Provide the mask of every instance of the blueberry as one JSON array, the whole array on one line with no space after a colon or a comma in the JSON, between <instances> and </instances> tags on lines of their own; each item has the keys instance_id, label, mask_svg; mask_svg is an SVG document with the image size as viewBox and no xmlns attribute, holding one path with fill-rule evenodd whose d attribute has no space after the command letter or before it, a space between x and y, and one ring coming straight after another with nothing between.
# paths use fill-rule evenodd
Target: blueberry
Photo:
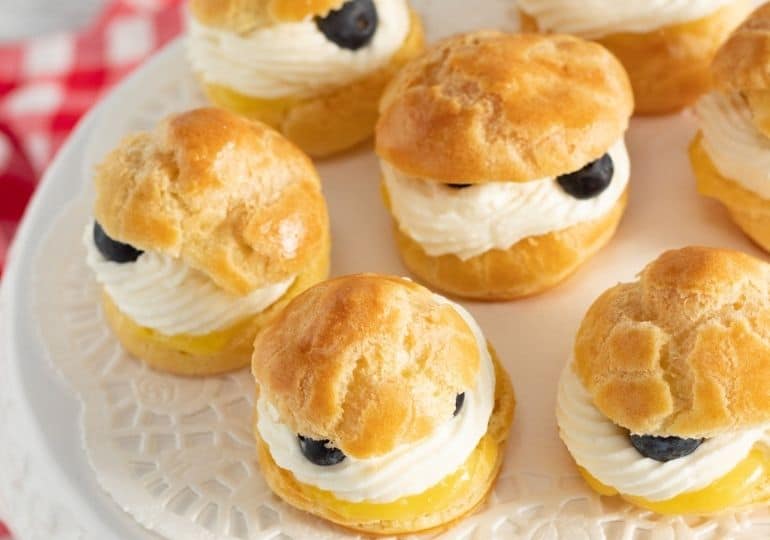
<instances>
[{"instance_id":1,"label":"blueberry","mask_svg":"<svg viewBox=\"0 0 770 540\"><path fill-rule=\"evenodd\" d=\"M612 180L614 172L614 164L608 153L595 161L590 163L578 171L557 177L557 181L565 192L577 199L589 199L597 196L603 192L610 184Z\"/></svg>"},{"instance_id":2,"label":"blueberry","mask_svg":"<svg viewBox=\"0 0 770 540\"><path fill-rule=\"evenodd\" d=\"M316 17L315 22L319 30L332 42L345 49L356 50L365 46L370 42L376 31L378 24L378 13L372 0L352 0L347 2L338 9L332 11L322 18Z\"/></svg>"},{"instance_id":3,"label":"blueberry","mask_svg":"<svg viewBox=\"0 0 770 540\"><path fill-rule=\"evenodd\" d=\"M686 456L695 451L704 441L704 439L687 439L675 437L658 437L647 435L637 435L631 434L630 439L631 443L637 450L642 455L660 462L665 462Z\"/></svg>"},{"instance_id":4,"label":"blueberry","mask_svg":"<svg viewBox=\"0 0 770 540\"><path fill-rule=\"evenodd\" d=\"M467 188L472 186L472 184L456 183L449 183L451 184L446 184L447 187L454 189L458 189L458 190Z\"/></svg>"},{"instance_id":5,"label":"blueberry","mask_svg":"<svg viewBox=\"0 0 770 540\"><path fill-rule=\"evenodd\" d=\"M331 466L341 462L346 458L345 454L338 449L330 445L330 441L326 440L316 440L298 435L299 445L304 456L311 462L320 466Z\"/></svg>"},{"instance_id":6,"label":"blueberry","mask_svg":"<svg viewBox=\"0 0 770 540\"><path fill-rule=\"evenodd\" d=\"M122 243L112 239L105 232L99 223L95 222L93 233L93 240L100 253L109 261L120 263L127 263L136 261L143 251L139 250L128 244Z\"/></svg>"},{"instance_id":7,"label":"blueberry","mask_svg":"<svg viewBox=\"0 0 770 540\"><path fill-rule=\"evenodd\" d=\"M455 409L453 415L456 416L459 414L463 406L465 397L465 393L461 393L456 396L455 405Z\"/></svg>"}]
</instances>

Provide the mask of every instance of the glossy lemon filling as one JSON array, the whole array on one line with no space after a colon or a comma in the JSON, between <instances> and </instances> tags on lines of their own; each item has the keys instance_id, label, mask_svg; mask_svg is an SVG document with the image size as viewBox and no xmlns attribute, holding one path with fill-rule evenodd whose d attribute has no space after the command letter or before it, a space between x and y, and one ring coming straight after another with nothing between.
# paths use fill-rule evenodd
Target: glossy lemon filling
<instances>
[{"instance_id":1,"label":"glossy lemon filling","mask_svg":"<svg viewBox=\"0 0 770 540\"><path fill-rule=\"evenodd\" d=\"M205 89L208 99L223 108L230 110L248 118L257 119L278 130L289 112L300 100L292 97L271 99L248 96L222 85L207 83Z\"/></svg>"},{"instance_id":2,"label":"glossy lemon filling","mask_svg":"<svg viewBox=\"0 0 770 540\"><path fill-rule=\"evenodd\" d=\"M500 465L499 446L492 436L487 435L482 438L472 454L460 468L446 477L439 483L419 494L405 497L386 503L352 502L340 499L330 492L297 481L291 473L277 467L267 449L263 453L264 457L269 460L271 467L275 467L301 496L315 506L321 506L346 521L364 522L385 520L408 521L430 514L439 513L456 505L458 501L465 500L479 490L480 485L484 486L485 491L494 478Z\"/></svg>"},{"instance_id":3,"label":"glossy lemon filling","mask_svg":"<svg viewBox=\"0 0 770 540\"><path fill-rule=\"evenodd\" d=\"M660 501L651 501L644 498L622 494L621 497L636 505L661 514L677 515L684 514L713 514L729 508L739 508L767 502L770 498L770 449L763 445L756 445L746 458L727 474L706 487L699 490L683 493L671 499ZM590 487L601 495L610 496L619 494L617 490L600 482L582 467L577 467Z\"/></svg>"},{"instance_id":4,"label":"glossy lemon filling","mask_svg":"<svg viewBox=\"0 0 770 540\"><path fill-rule=\"evenodd\" d=\"M721 175L703 146L703 135L699 133L690 145L689 151L691 163L696 174L697 189L702 195L716 199L729 207L759 214L766 214L769 202L758 195L744 188L735 180L727 178Z\"/></svg>"},{"instance_id":5,"label":"glossy lemon filling","mask_svg":"<svg viewBox=\"0 0 770 540\"><path fill-rule=\"evenodd\" d=\"M205 355L219 352L226 348L229 343L247 327L251 319L249 318L224 329L203 335L193 335L183 334L168 336L146 327L137 326L137 333L147 340L166 347L195 355Z\"/></svg>"},{"instance_id":6,"label":"glossy lemon filling","mask_svg":"<svg viewBox=\"0 0 770 540\"><path fill-rule=\"evenodd\" d=\"M103 297L105 302L105 308L120 314L121 324L127 327L128 332L148 342L167 348L176 350L194 355L206 355L218 353L225 349L234 339L242 334L252 322L253 317L249 317L221 330L201 335L180 334L176 335L165 335L153 329L139 325L132 319L118 310L114 303L105 293Z\"/></svg>"}]
</instances>

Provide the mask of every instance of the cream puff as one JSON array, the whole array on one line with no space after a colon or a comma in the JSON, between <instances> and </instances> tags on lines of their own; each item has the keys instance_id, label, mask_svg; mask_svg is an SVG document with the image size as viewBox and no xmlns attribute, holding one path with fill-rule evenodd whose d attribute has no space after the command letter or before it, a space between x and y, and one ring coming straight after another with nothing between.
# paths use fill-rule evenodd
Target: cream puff
<instances>
[{"instance_id":1,"label":"cream puff","mask_svg":"<svg viewBox=\"0 0 770 540\"><path fill-rule=\"evenodd\" d=\"M625 208L630 166L624 136L633 107L631 88L621 64L602 46L573 37L517 34L483 31L449 38L406 66L386 89L381 105L381 116L376 129L376 151L380 158L386 203L394 219L397 244L407 268L430 285L454 295L485 300L511 299L541 292L563 280L611 239Z\"/></svg>"},{"instance_id":2,"label":"cream puff","mask_svg":"<svg viewBox=\"0 0 770 540\"><path fill-rule=\"evenodd\" d=\"M267 483L278 496L291 505L345 527L371 534L398 534L442 529L476 509L486 498L500 469L514 408L513 391L508 377L472 316L460 306L403 278L363 274L334 279L313 287L292 301L256 338L252 367L257 386L255 432L260 466Z\"/></svg>"},{"instance_id":3,"label":"cream puff","mask_svg":"<svg viewBox=\"0 0 770 540\"><path fill-rule=\"evenodd\" d=\"M770 4L766 4L754 12L736 31L719 51L714 61L713 70L716 88L699 100L695 108L700 130L690 148L690 157L699 192L724 204L734 220L749 237L766 250L770 251L770 68Z\"/></svg>"},{"instance_id":4,"label":"cream puff","mask_svg":"<svg viewBox=\"0 0 770 540\"><path fill-rule=\"evenodd\" d=\"M585 2L577 0L518 0L523 31L541 31L573 34L601 43L620 59L628 71L634 91L637 114L660 114L673 112L691 104L710 87L709 65L717 49L750 11L751 0L662 0L630 1L604 0Z\"/></svg>"},{"instance_id":5,"label":"cream puff","mask_svg":"<svg viewBox=\"0 0 770 540\"><path fill-rule=\"evenodd\" d=\"M636 282L616 285L599 297L586 314L576 337L573 360L564 370L558 387L557 416L561 438L590 486L602 495L619 495L634 504L662 514L706 515L770 502L770 265L740 252L700 247L690 247L665 253L643 270Z\"/></svg>"},{"instance_id":6,"label":"cream puff","mask_svg":"<svg viewBox=\"0 0 770 540\"><path fill-rule=\"evenodd\" d=\"M105 316L120 341L130 353L157 369L183 375L207 375L249 365L254 337L294 296L327 276L329 263L329 228L327 212L318 175L309 158L273 129L218 109L199 109L169 117L151 131L128 136L99 166L95 178L94 220L87 225L84 237L88 263L101 287Z\"/></svg>"},{"instance_id":7,"label":"cream puff","mask_svg":"<svg viewBox=\"0 0 770 540\"><path fill-rule=\"evenodd\" d=\"M424 37L420 18L410 7L408 0L255 0L248 2L237 0L190 0L187 46L192 68L202 81L206 94L214 104L273 126L312 156L323 157L356 145L371 136L377 117L377 105L385 85L403 64L423 49Z\"/></svg>"}]
</instances>

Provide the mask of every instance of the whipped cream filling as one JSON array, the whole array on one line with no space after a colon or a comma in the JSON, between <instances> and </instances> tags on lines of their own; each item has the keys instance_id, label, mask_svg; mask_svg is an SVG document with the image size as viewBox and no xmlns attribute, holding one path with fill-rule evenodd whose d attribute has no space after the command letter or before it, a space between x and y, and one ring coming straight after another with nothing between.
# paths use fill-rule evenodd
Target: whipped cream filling
<instances>
[{"instance_id":1,"label":"whipped cream filling","mask_svg":"<svg viewBox=\"0 0 770 540\"><path fill-rule=\"evenodd\" d=\"M375 34L367 45L355 51L340 47L331 41L318 29L314 20L277 24L256 29L245 36L203 25L192 17L188 17L188 55L194 70L208 82L223 85L249 96L270 99L286 97L306 97L327 88L344 86L388 64L395 53L400 49L410 30L410 13L407 0L373 0L378 13L378 24Z\"/></svg>"},{"instance_id":2,"label":"whipped cream filling","mask_svg":"<svg viewBox=\"0 0 770 540\"><path fill-rule=\"evenodd\" d=\"M105 259L96 246L93 239L93 222L86 227L83 239L87 252L86 259L88 265L95 273L97 282L102 285L119 310L141 326L147 327L166 335L205 335L228 327L248 317L263 311L283 296L295 280L295 275L281 282L257 289L244 296L236 296L222 289L203 273L187 266L181 260L147 250L136 261L129 263L117 263Z\"/></svg>"},{"instance_id":3,"label":"whipped cream filling","mask_svg":"<svg viewBox=\"0 0 770 540\"><path fill-rule=\"evenodd\" d=\"M646 33L664 27L696 20L709 15L735 0L655 0L633 1L603 0L518 0L518 6L522 11L536 19L539 29L577 35L588 38L595 38L622 32L637 33Z\"/></svg>"},{"instance_id":4,"label":"whipped cream filling","mask_svg":"<svg viewBox=\"0 0 770 540\"><path fill-rule=\"evenodd\" d=\"M766 137L754 124L751 110L743 97L738 93L713 92L704 96L697 102L695 110L703 136L703 147L717 169L722 175L762 198L770 200L770 138Z\"/></svg>"},{"instance_id":5,"label":"whipped cream filling","mask_svg":"<svg viewBox=\"0 0 770 540\"><path fill-rule=\"evenodd\" d=\"M475 185L462 189L451 188L437 180L411 177L403 173L386 161L381 161L384 182L390 199L391 211L401 231L419 244L430 257L452 254L464 261L493 249L507 249L522 239L564 229L606 215L615 205L625 191L630 175L630 164L625 144L622 138L612 146L609 152L614 164L614 175L610 184L599 196L585 200L579 200L566 193L554 177L526 182L493 182Z\"/></svg>"},{"instance_id":6,"label":"whipped cream filling","mask_svg":"<svg viewBox=\"0 0 770 540\"><path fill-rule=\"evenodd\" d=\"M495 399L495 370L485 339L479 326L464 308L438 295L433 295L439 302L450 304L461 315L475 336L480 354L480 367L476 386L466 391L463 406L458 415L450 419L427 438L413 444L403 445L384 455L367 459L357 459L349 456L337 465L325 467L315 465L306 459L300 450L297 434L281 421L275 408L262 396L257 401L257 431L269 449L272 457L278 466L291 472L299 482L331 492L339 499L354 502L388 503L410 495L422 493L459 468L469 457L487 430Z\"/></svg>"},{"instance_id":7,"label":"whipped cream filling","mask_svg":"<svg viewBox=\"0 0 770 540\"><path fill-rule=\"evenodd\" d=\"M727 474L746 458L753 446L760 441L767 441L767 427L757 428L710 438L703 442L692 454L663 463L643 456L630 443L628 431L616 425L596 408L589 394L569 364L563 371L560 379L557 400L557 419L561 437L577 464L605 485L613 487L623 494L642 497L650 501L661 501L670 499L684 493L698 490L706 487Z\"/></svg>"}]
</instances>

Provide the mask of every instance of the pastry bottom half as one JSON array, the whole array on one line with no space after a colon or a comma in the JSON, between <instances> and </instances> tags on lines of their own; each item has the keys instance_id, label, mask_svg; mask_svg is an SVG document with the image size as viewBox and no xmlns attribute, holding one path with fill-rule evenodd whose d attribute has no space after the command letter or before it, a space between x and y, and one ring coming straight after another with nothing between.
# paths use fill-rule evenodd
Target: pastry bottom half
<instances>
[{"instance_id":1,"label":"pastry bottom half","mask_svg":"<svg viewBox=\"0 0 770 540\"><path fill-rule=\"evenodd\" d=\"M242 94L226 86L204 82L204 91L213 104L247 117L261 121L280 131L307 153L314 157L323 157L352 147L371 136L378 117L378 104L385 87L398 70L408 61L419 54L424 49L424 33L420 17L412 11L410 33L399 51L394 55L389 64L365 77L332 91L308 98L294 98L262 99Z\"/></svg>"},{"instance_id":2,"label":"pastry bottom half","mask_svg":"<svg viewBox=\"0 0 770 540\"><path fill-rule=\"evenodd\" d=\"M617 33L594 39L616 55L627 70L634 92L636 113L644 115L666 114L680 109L692 103L710 88L710 65L716 52L729 35L750 13L753 4L747 0L736 0L728 3L713 13L697 20L665 27L646 33ZM527 14L520 12L522 30L538 31L537 22Z\"/></svg>"},{"instance_id":3,"label":"pastry bottom half","mask_svg":"<svg viewBox=\"0 0 770 540\"><path fill-rule=\"evenodd\" d=\"M640 507L665 515L711 515L727 510L745 509L770 502L770 449L762 444L757 444L750 452L748 456L726 475L702 489L681 494L671 499L660 501L651 501L641 497L622 494L617 489L603 484L579 466L579 471L590 487L601 495L610 496L619 495L624 499Z\"/></svg>"},{"instance_id":4,"label":"pastry bottom half","mask_svg":"<svg viewBox=\"0 0 770 540\"><path fill-rule=\"evenodd\" d=\"M509 432L515 406L514 392L509 378L493 350L490 346L496 372L495 404L487 432L463 466L423 493L402 498L389 503L357 503L340 500L332 493L300 482L288 471L279 467L274 461L267 446L256 431L258 456L262 473L271 489L285 501L291 505L349 529L376 535L389 535L444 530L474 511L482 505L491 491L502 464L505 448L505 441Z\"/></svg>"},{"instance_id":5,"label":"pastry bottom half","mask_svg":"<svg viewBox=\"0 0 770 540\"><path fill-rule=\"evenodd\" d=\"M433 287L450 294L466 298L489 301L513 299L541 293L564 280L611 239L621 219L627 203L628 193L627 189L612 209L602 217L561 230L538 236L524 238L506 250L494 249L464 261L455 255L429 256L421 245L400 230L398 224L394 222L394 232L398 248L405 265L416 276Z\"/></svg>"},{"instance_id":6,"label":"pastry bottom half","mask_svg":"<svg viewBox=\"0 0 770 540\"><path fill-rule=\"evenodd\" d=\"M762 198L741 186L738 182L721 175L703 146L702 134L699 133L691 144L689 152L691 164L696 178L698 191L704 196L718 200L725 205L735 223L755 242L766 251L770 251L770 201Z\"/></svg>"},{"instance_id":7,"label":"pastry bottom half","mask_svg":"<svg viewBox=\"0 0 770 540\"><path fill-rule=\"evenodd\" d=\"M328 277L330 260L329 235L313 260L308 263L285 294L280 299L263 311L226 329L201 336L191 336L185 335L167 336L140 325L120 311L106 292L102 292L102 304L107 321L123 346L128 352L155 369L179 375L196 376L213 375L241 368L250 364L253 351L253 342L259 330L271 321L286 305L293 298L308 288Z\"/></svg>"}]
</instances>

